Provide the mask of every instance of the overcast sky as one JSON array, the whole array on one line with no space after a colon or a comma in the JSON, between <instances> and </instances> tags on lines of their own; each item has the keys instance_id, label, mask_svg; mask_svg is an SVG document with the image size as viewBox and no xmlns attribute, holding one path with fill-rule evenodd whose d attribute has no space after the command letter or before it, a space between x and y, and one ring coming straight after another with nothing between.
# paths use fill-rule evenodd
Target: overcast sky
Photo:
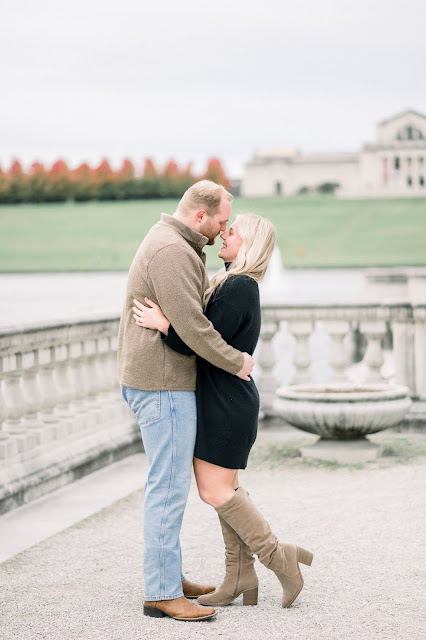
<instances>
[{"instance_id":1,"label":"overcast sky","mask_svg":"<svg viewBox=\"0 0 426 640\"><path fill-rule=\"evenodd\" d=\"M73 165L84 160L94 163L106 155L115 165L127 155L139 164L149 155L161 163L172 156L180 162L193 160L199 168L208 156L219 155L234 178L240 176L243 164L258 147L297 147L304 151L357 151L364 142L375 140L375 122L410 107L426 113L426 0L255 0L156 0L0 0L0 163L5 168L14 156L28 163L36 159L49 163L60 156Z\"/></svg>"}]
</instances>

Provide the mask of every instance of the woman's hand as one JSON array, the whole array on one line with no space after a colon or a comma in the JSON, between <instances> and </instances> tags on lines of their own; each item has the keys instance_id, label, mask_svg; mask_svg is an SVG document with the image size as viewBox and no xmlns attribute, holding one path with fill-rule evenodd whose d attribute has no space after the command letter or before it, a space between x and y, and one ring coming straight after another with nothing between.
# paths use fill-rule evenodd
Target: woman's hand
<instances>
[{"instance_id":1,"label":"woman's hand","mask_svg":"<svg viewBox=\"0 0 426 640\"><path fill-rule=\"evenodd\" d=\"M155 329L167 335L170 323L164 315L160 307L156 303L145 297L145 303L149 306L145 306L135 299L133 299L134 306L133 309L133 316L138 326L150 329Z\"/></svg>"}]
</instances>

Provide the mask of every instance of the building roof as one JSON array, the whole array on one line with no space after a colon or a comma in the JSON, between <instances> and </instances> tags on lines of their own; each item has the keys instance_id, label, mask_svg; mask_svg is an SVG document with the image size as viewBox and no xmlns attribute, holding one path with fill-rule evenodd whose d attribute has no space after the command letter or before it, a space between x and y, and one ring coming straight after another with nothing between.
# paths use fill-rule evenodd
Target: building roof
<instances>
[{"instance_id":1,"label":"building roof","mask_svg":"<svg viewBox=\"0 0 426 640\"><path fill-rule=\"evenodd\" d=\"M300 151L296 148L275 148L271 149L260 149L255 152L255 158L258 159L289 158L291 158L300 154Z\"/></svg>"},{"instance_id":2,"label":"building roof","mask_svg":"<svg viewBox=\"0 0 426 640\"><path fill-rule=\"evenodd\" d=\"M334 153L317 153L307 154L295 159L294 162L296 164L312 164L323 163L325 164L330 163L353 162L359 162L359 153L347 152L336 152Z\"/></svg>"},{"instance_id":3,"label":"building roof","mask_svg":"<svg viewBox=\"0 0 426 640\"><path fill-rule=\"evenodd\" d=\"M395 115L390 117L391 118L384 119L378 122L379 126L380 125L386 124L400 118L405 115L409 114L413 114L418 116L424 119L426 119L426 115L419 112L413 109L408 108L402 111Z\"/></svg>"}]
</instances>

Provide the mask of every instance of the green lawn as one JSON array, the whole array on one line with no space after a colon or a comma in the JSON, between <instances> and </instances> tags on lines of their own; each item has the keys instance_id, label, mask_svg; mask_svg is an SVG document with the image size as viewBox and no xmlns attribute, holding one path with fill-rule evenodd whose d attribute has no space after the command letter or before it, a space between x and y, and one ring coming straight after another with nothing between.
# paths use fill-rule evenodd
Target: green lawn
<instances>
[{"instance_id":1,"label":"green lawn","mask_svg":"<svg viewBox=\"0 0 426 640\"><path fill-rule=\"evenodd\" d=\"M233 205L233 213L253 211L267 217L276 225L283 262L287 266L353 266L426 265L426 199L376 200L360 200L344 201L325 196L301 197L288 198L236 198ZM127 270L138 246L147 231L158 219L161 211L173 213L177 204L175 200L102 203L0 206L0 272L87 270ZM216 256L218 247L208 248L208 266L213 268L221 263Z\"/></svg>"}]
</instances>

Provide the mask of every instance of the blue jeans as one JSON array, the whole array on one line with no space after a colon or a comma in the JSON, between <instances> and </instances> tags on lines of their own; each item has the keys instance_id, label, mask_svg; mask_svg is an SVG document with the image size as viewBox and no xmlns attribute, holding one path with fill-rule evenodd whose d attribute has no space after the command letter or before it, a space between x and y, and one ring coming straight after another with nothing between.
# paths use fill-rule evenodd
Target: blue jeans
<instances>
[{"instance_id":1,"label":"blue jeans","mask_svg":"<svg viewBox=\"0 0 426 640\"><path fill-rule=\"evenodd\" d=\"M196 406L195 391L143 391L121 386L122 395L135 415L141 430L144 447L149 463L149 471L144 490L144 563L145 601L154 601L178 598L183 595L181 581L185 579L182 570L182 559L179 538L182 521L191 482L191 473L196 434Z\"/></svg>"}]
</instances>

